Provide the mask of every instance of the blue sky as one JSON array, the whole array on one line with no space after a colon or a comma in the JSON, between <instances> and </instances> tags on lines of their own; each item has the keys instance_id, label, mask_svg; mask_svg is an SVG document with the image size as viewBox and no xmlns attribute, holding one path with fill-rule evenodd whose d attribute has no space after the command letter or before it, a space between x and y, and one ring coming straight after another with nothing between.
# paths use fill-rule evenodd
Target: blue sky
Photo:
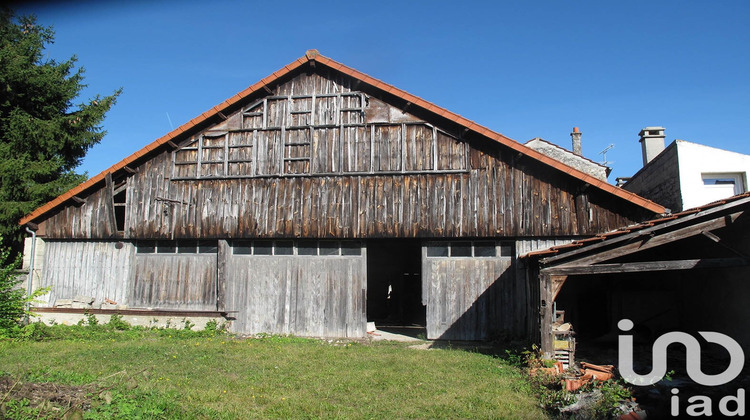
<instances>
[{"instance_id":1,"label":"blue sky","mask_svg":"<svg viewBox=\"0 0 750 420\"><path fill-rule=\"evenodd\" d=\"M124 88L123 93L102 125L109 134L89 152L79 170L94 175L304 54L307 49L316 48L324 55L423 98L521 142L538 136L569 148L572 127L581 127L584 156L601 162L600 150L614 143L606 158L614 169L609 180L634 174L642 165L638 134L641 127L664 125L668 143L677 138L750 155L750 2L746 1L502 1L489 2L395 1L366 2L296 1L213 1L50 2L25 3L16 7L18 14L36 14L41 24L54 26L57 41L47 49L50 58L62 60L75 54L86 71L87 88L82 99Z\"/></svg>"}]
</instances>

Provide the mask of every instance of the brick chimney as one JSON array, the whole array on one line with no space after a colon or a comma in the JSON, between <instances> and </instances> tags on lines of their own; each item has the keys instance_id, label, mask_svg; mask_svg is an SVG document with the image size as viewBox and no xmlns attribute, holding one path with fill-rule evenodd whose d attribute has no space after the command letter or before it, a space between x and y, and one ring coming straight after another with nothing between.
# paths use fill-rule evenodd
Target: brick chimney
<instances>
[{"instance_id":1,"label":"brick chimney","mask_svg":"<svg viewBox=\"0 0 750 420\"><path fill-rule=\"evenodd\" d=\"M570 133L572 141L572 151L577 155L582 156L582 152L581 137L582 133L580 132L578 127L574 127L572 133Z\"/></svg>"},{"instance_id":2,"label":"brick chimney","mask_svg":"<svg viewBox=\"0 0 750 420\"><path fill-rule=\"evenodd\" d=\"M642 148L642 152L643 164L644 166L650 162L654 158L665 149L665 127L646 127L640 131L639 135Z\"/></svg>"}]
</instances>

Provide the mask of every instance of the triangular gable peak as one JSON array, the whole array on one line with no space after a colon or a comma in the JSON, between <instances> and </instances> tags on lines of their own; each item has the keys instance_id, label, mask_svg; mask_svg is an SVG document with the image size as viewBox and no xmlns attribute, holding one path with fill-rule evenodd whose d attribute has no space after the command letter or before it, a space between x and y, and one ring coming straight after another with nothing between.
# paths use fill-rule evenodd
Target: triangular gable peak
<instances>
[{"instance_id":1,"label":"triangular gable peak","mask_svg":"<svg viewBox=\"0 0 750 420\"><path fill-rule=\"evenodd\" d=\"M247 102L223 121L186 139L175 152L171 178L175 180L237 178L306 175L322 176L379 174L447 173L468 170L466 144L460 140L460 132L451 133L354 87L356 81L324 69L304 72L276 86L264 96Z\"/></svg>"},{"instance_id":2,"label":"triangular gable peak","mask_svg":"<svg viewBox=\"0 0 750 420\"><path fill-rule=\"evenodd\" d=\"M585 189L592 186L607 200L616 199L649 214L664 212L662 207L567 166L501 135L423 100L320 55L310 50L306 55L159 139L105 171L41 207L21 220L21 224L43 221L63 206L79 206L82 199L111 183L140 171L135 169L157 156L169 152L172 160L168 176L177 179L203 179L343 174L370 174L468 171L471 160L504 154L505 159L518 160L522 155L532 159L526 161L550 174L548 178L562 177L576 180ZM467 151L483 149L476 157Z\"/></svg>"}]
</instances>

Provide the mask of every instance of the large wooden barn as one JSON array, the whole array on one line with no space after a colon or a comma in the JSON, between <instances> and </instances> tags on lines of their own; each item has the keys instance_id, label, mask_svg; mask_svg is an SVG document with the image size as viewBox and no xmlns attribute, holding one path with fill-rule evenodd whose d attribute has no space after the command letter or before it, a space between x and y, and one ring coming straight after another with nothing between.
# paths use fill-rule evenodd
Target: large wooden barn
<instances>
[{"instance_id":1,"label":"large wooden barn","mask_svg":"<svg viewBox=\"0 0 750 420\"><path fill-rule=\"evenodd\" d=\"M663 207L565 165L500 134L312 51L26 216L22 221L44 241L45 255L34 264L39 276L36 286L53 286L39 310L64 312L72 299L88 295L92 311L223 315L232 320L231 330L242 333L270 333L339 337L365 337L367 321L426 326L428 339L484 339L501 334L530 337L539 323L539 304L517 259L519 255L634 223L664 212Z\"/></svg>"}]
</instances>

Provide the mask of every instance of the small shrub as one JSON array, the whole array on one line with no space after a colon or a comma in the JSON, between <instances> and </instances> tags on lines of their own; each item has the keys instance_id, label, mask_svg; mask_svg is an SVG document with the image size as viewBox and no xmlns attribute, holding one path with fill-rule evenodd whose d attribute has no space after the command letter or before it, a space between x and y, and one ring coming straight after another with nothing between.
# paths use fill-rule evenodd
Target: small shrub
<instances>
[{"instance_id":1,"label":"small shrub","mask_svg":"<svg viewBox=\"0 0 750 420\"><path fill-rule=\"evenodd\" d=\"M122 314L112 314L107 325L110 329L114 330L123 331L131 329L131 325L127 322L123 320Z\"/></svg>"},{"instance_id":2,"label":"small shrub","mask_svg":"<svg viewBox=\"0 0 750 420\"><path fill-rule=\"evenodd\" d=\"M27 302L24 291L19 286L22 281L18 276L16 271L20 264L20 257L10 262L10 249L3 246L0 250L0 332L5 331L6 333L19 323L21 319L25 314L24 306ZM1 242L3 237L0 237Z\"/></svg>"},{"instance_id":3,"label":"small shrub","mask_svg":"<svg viewBox=\"0 0 750 420\"><path fill-rule=\"evenodd\" d=\"M620 406L624 401L632 398L632 391L626 386L622 380L617 380L611 379L603 382L593 381L584 389L598 389L601 393L601 397L592 408L596 418L614 418L622 414L619 409Z\"/></svg>"},{"instance_id":4,"label":"small shrub","mask_svg":"<svg viewBox=\"0 0 750 420\"><path fill-rule=\"evenodd\" d=\"M204 327L204 330L208 332L213 332L219 329L218 323L216 320L212 319L208 321L207 321Z\"/></svg>"},{"instance_id":5,"label":"small shrub","mask_svg":"<svg viewBox=\"0 0 750 420\"><path fill-rule=\"evenodd\" d=\"M192 330L192 328L196 325L189 320L190 319L184 318L183 318L183 329L186 330Z\"/></svg>"},{"instance_id":6,"label":"small shrub","mask_svg":"<svg viewBox=\"0 0 750 420\"><path fill-rule=\"evenodd\" d=\"M83 315L85 315L86 321L86 325L91 326L96 326L100 323L99 322L95 315L87 312ZM81 325L80 322L79 325Z\"/></svg>"}]
</instances>

